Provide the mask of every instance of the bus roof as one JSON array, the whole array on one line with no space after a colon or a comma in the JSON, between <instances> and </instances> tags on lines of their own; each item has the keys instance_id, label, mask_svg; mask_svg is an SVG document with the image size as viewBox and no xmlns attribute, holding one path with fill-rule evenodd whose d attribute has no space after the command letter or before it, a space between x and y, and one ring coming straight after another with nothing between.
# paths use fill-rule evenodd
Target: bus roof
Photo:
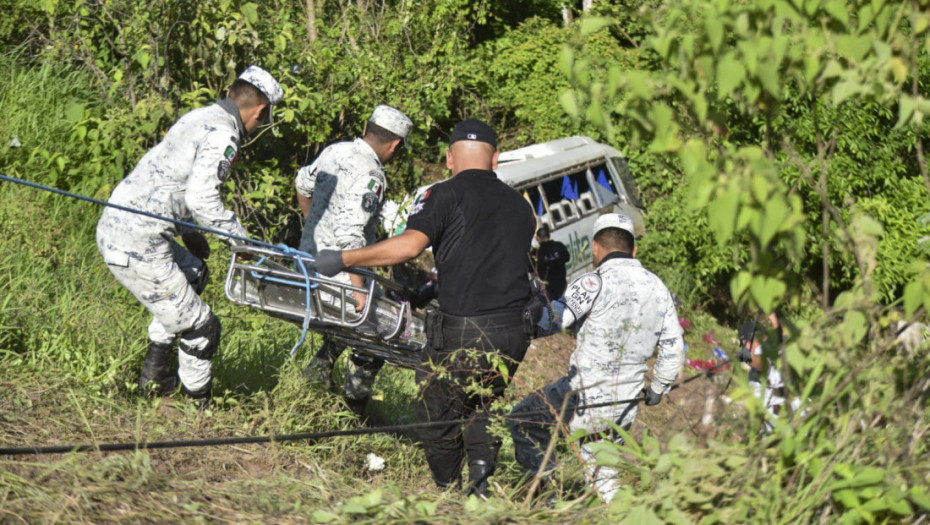
<instances>
[{"instance_id":1,"label":"bus roof","mask_svg":"<svg viewBox=\"0 0 930 525\"><path fill-rule=\"evenodd\" d=\"M518 186L526 182L580 165L593 160L606 157L623 157L621 152L610 146L599 143L587 136L574 136L548 142L536 144L514 150L503 152L499 155L499 165L496 171L499 178L511 186Z\"/></svg>"}]
</instances>

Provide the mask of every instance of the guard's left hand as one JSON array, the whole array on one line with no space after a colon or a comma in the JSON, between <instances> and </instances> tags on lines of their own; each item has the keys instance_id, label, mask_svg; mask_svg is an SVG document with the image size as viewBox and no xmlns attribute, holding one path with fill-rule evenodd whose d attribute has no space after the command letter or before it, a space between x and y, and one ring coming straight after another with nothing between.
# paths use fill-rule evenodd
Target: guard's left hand
<instances>
[{"instance_id":1,"label":"guard's left hand","mask_svg":"<svg viewBox=\"0 0 930 525\"><path fill-rule=\"evenodd\" d=\"M651 388L644 389L645 404L648 406L653 406L658 404L662 401L663 394L657 393Z\"/></svg>"}]
</instances>

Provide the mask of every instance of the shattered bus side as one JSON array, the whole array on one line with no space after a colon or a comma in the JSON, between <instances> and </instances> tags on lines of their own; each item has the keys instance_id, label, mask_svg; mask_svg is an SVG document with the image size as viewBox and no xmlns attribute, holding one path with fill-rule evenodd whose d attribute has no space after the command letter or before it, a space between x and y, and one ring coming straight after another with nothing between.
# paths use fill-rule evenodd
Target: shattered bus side
<instances>
[{"instance_id":1,"label":"shattered bus side","mask_svg":"<svg viewBox=\"0 0 930 525\"><path fill-rule=\"evenodd\" d=\"M645 233L642 205L625 159L620 151L587 137L575 136L501 153L497 173L501 179L522 193L535 211L538 223L549 227L552 239L562 242L570 250L571 260L566 267L569 280L592 268L593 258L590 233L597 217L605 213L622 213L633 220L638 238Z\"/></svg>"}]
</instances>

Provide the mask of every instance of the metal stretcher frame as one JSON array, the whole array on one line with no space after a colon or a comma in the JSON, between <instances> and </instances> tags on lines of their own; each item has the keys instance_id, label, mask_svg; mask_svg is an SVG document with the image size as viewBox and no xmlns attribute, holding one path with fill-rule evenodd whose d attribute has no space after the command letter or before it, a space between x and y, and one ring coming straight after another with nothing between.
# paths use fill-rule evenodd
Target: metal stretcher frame
<instances>
[{"instance_id":1,"label":"metal stretcher frame","mask_svg":"<svg viewBox=\"0 0 930 525\"><path fill-rule=\"evenodd\" d=\"M397 301L384 296L380 290L403 291L401 286L370 271L355 269L347 270L366 278L365 288L320 275L311 270L302 272L298 258L306 268L314 262L312 258L253 245L232 246L232 256L225 284L226 295L233 303L257 308L273 316L302 326L309 312L309 329L331 336L334 340L351 346L359 352L382 358L398 366L413 367L421 363L420 353L425 344L425 322L422 314L413 310L407 302ZM361 312L356 312L353 292L363 292L369 299ZM307 303L309 284L309 308Z\"/></svg>"}]
</instances>

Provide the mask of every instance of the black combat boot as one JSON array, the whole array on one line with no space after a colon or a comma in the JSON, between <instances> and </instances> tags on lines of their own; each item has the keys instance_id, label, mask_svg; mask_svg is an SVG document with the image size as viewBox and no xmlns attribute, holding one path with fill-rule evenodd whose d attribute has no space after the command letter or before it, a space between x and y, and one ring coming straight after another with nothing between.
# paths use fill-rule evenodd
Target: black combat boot
<instances>
[{"instance_id":1,"label":"black combat boot","mask_svg":"<svg viewBox=\"0 0 930 525\"><path fill-rule=\"evenodd\" d=\"M434 479L434 481L437 487L444 491L449 490L457 490L461 488L461 478L457 477L449 481L441 481Z\"/></svg>"},{"instance_id":2,"label":"black combat boot","mask_svg":"<svg viewBox=\"0 0 930 525\"><path fill-rule=\"evenodd\" d=\"M363 421L367 421L366 410L367 405L370 398L368 396L361 399L357 399L346 397L345 402L348 408Z\"/></svg>"},{"instance_id":3,"label":"black combat boot","mask_svg":"<svg viewBox=\"0 0 930 525\"><path fill-rule=\"evenodd\" d=\"M305 369L304 368L303 374L310 382L319 385L324 391L331 391L333 387L332 376L335 361L343 351L343 347L338 346L326 338L317 353Z\"/></svg>"},{"instance_id":4,"label":"black combat boot","mask_svg":"<svg viewBox=\"0 0 930 525\"><path fill-rule=\"evenodd\" d=\"M188 398L199 402L199 407L202 411L211 408L212 404L212 377L211 380L203 387L195 391L190 390L185 386L183 384L181 389L184 396Z\"/></svg>"},{"instance_id":5,"label":"black combat boot","mask_svg":"<svg viewBox=\"0 0 930 525\"><path fill-rule=\"evenodd\" d=\"M483 460L471 460L469 463L469 480L467 486L467 494L476 496L486 499L488 495L489 481L490 476L494 473L495 467L493 463Z\"/></svg>"},{"instance_id":6,"label":"black combat boot","mask_svg":"<svg viewBox=\"0 0 930 525\"><path fill-rule=\"evenodd\" d=\"M171 368L170 362L173 344L158 343L150 341L140 376L139 383L140 392L144 394L160 396L170 395L177 390L179 381L176 375Z\"/></svg>"}]
</instances>

